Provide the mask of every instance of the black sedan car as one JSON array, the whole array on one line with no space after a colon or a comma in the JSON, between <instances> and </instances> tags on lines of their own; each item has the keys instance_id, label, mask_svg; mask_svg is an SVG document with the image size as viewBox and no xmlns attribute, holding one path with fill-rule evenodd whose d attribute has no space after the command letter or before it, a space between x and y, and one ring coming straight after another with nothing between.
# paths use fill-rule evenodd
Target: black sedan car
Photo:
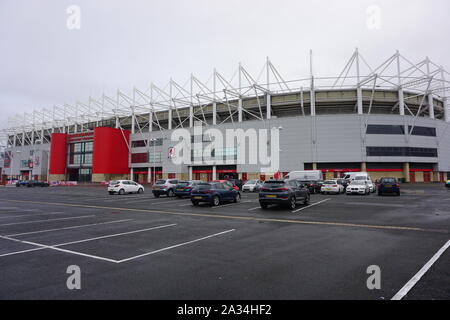
<instances>
[{"instance_id":1,"label":"black sedan car","mask_svg":"<svg viewBox=\"0 0 450 320\"><path fill-rule=\"evenodd\" d=\"M401 196L400 185L396 178L381 178L378 184L378 195L381 196L384 194L393 194L397 196Z\"/></svg>"},{"instance_id":2,"label":"black sedan car","mask_svg":"<svg viewBox=\"0 0 450 320\"><path fill-rule=\"evenodd\" d=\"M16 186L19 187L30 187L28 188L35 187L49 187L50 185L48 182L31 180L29 181L20 181L16 183Z\"/></svg>"},{"instance_id":3,"label":"black sedan car","mask_svg":"<svg viewBox=\"0 0 450 320\"><path fill-rule=\"evenodd\" d=\"M310 198L310 193L308 188L306 185L302 184L295 180L280 181L276 180L270 180L265 182L261 188L259 195L259 200L261 208L267 209L269 205L275 204L276 205L284 205L288 207L292 210L296 208L298 202L301 202L306 205L309 204Z\"/></svg>"},{"instance_id":4,"label":"black sedan car","mask_svg":"<svg viewBox=\"0 0 450 320\"><path fill-rule=\"evenodd\" d=\"M191 201L194 206L196 206L200 203L205 202L209 203L214 206L218 206L220 203L227 202L232 202L236 203L241 201L241 196L240 192L234 189L231 184L218 182L212 182L210 183L201 183L196 186L192 191L191 196Z\"/></svg>"},{"instance_id":5,"label":"black sedan car","mask_svg":"<svg viewBox=\"0 0 450 320\"><path fill-rule=\"evenodd\" d=\"M298 183L307 187L311 195L312 194L316 194L321 192L321 184L320 184L316 181L315 181L297 180Z\"/></svg>"},{"instance_id":6,"label":"black sedan car","mask_svg":"<svg viewBox=\"0 0 450 320\"><path fill-rule=\"evenodd\" d=\"M201 181L179 181L178 184L175 189L174 193L177 198L190 197L193 189L199 184L203 182Z\"/></svg>"}]
</instances>

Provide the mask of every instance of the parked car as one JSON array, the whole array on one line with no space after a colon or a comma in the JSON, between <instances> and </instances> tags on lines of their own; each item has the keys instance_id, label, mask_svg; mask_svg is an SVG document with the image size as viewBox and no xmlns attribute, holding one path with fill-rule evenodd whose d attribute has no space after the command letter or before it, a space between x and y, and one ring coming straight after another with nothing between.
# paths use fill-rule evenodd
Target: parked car
<instances>
[{"instance_id":1,"label":"parked car","mask_svg":"<svg viewBox=\"0 0 450 320\"><path fill-rule=\"evenodd\" d=\"M321 188L321 192L322 194L326 194L331 193L340 194L345 192L345 189L343 185L338 183L338 181L336 180L327 180L329 181L325 181Z\"/></svg>"},{"instance_id":2,"label":"parked car","mask_svg":"<svg viewBox=\"0 0 450 320\"><path fill-rule=\"evenodd\" d=\"M376 188L375 184L374 184L369 176L357 176L354 181L367 181L368 186L369 184L370 191L371 193L375 193L376 192Z\"/></svg>"},{"instance_id":3,"label":"parked car","mask_svg":"<svg viewBox=\"0 0 450 320\"><path fill-rule=\"evenodd\" d=\"M175 191L179 181L175 179L161 179L156 181L154 185L152 187L152 192L154 196L154 197L158 198L162 195L166 195L168 197L174 197L175 195Z\"/></svg>"},{"instance_id":4,"label":"parked car","mask_svg":"<svg viewBox=\"0 0 450 320\"><path fill-rule=\"evenodd\" d=\"M32 180L34 181L29 181L26 183L26 187L48 187L51 185L47 182L43 181L38 181Z\"/></svg>"},{"instance_id":5,"label":"parked car","mask_svg":"<svg viewBox=\"0 0 450 320\"><path fill-rule=\"evenodd\" d=\"M338 184L342 185L344 188L345 191L349 183L347 180L343 179L337 179Z\"/></svg>"},{"instance_id":6,"label":"parked car","mask_svg":"<svg viewBox=\"0 0 450 320\"><path fill-rule=\"evenodd\" d=\"M348 195L356 194L363 195L369 195L370 193L370 188L367 182L367 180L353 180L347 188L346 193Z\"/></svg>"},{"instance_id":7,"label":"parked car","mask_svg":"<svg viewBox=\"0 0 450 320\"><path fill-rule=\"evenodd\" d=\"M445 184L446 187L449 188L450 188L450 180L447 180Z\"/></svg>"},{"instance_id":8,"label":"parked car","mask_svg":"<svg viewBox=\"0 0 450 320\"><path fill-rule=\"evenodd\" d=\"M222 183L231 187L237 191L240 191L239 187L235 185L232 181L226 180L215 180L211 182Z\"/></svg>"},{"instance_id":9,"label":"parked car","mask_svg":"<svg viewBox=\"0 0 450 320\"><path fill-rule=\"evenodd\" d=\"M28 182L29 181L22 180L20 180L16 182L16 187L26 187Z\"/></svg>"},{"instance_id":10,"label":"parked car","mask_svg":"<svg viewBox=\"0 0 450 320\"><path fill-rule=\"evenodd\" d=\"M242 190L244 192L258 192L263 183L261 180L249 180L243 185Z\"/></svg>"},{"instance_id":11,"label":"parked car","mask_svg":"<svg viewBox=\"0 0 450 320\"><path fill-rule=\"evenodd\" d=\"M202 182L200 181L194 180L196 181L179 181L177 186L176 187L174 192L176 197L181 198L186 197L190 197L191 195L192 190L199 184Z\"/></svg>"},{"instance_id":12,"label":"parked car","mask_svg":"<svg viewBox=\"0 0 450 320\"><path fill-rule=\"evenodd\" d=\"M242 180L238 179L230 179L229 181L233 184L239 188L239 190L242 190L242 188L244 184Z\"/></svg>"},{"instance_id":13,"label":"parked car","mask_svg":"<svg viewBox=\"0 0 450 320\"><path fill-rule=\"evenodd\" d=\"M232 202L236 203L241 201L241 196L240 192L236 190L229 184L222 182L211 182L209 183L200 183L192 190L191 197L191 201L194 206L196 206L203 202L207 202L214 206L218 206L220 203L227 202Z\"/></svg>"},{"instance_id":14,"label":"parked car","mask_svg":"<svg viewBox=\"0 0 450 320\"><path fill-rule=\"evenodd\" d=\"M320 193L321 189L321 186L315 181L295 180L300 184L303 185L309 189L310 194L313 194Z\"/></svg>"},{"instance_id":15,"label":"parked car","mask_svg":"<svg viewBox=\"0 0 450 320\"><path fill-rule=\"evenodd\" d=\"M379 180L378 189L378 195L381 196L386 193L395 194L395 195L400 196L401 192L400 191L400 185L396 178L383 178Z\"/></svg>"},{"instance_id":16,"label":"parked car","mask_svg":"<svg viewBox=\"0 0 450 320\"><path fill-rule=\"evenodd\" d=\"M305 205L309 204L310 198L310 193L308 187L305 185L300 183L296 180L287 180L283 181L273 180L269 180L264 183L259 193L259 200L261 208L266 209L270 205L274 204L279 205L283 205L287 206L292 210L296 208L298 202L302 201Z\"/></svg>"},{"instance_id":17,"label":"parked car","mask_svg":"<svg viewBox=\"0 0 450 320\"><path fill-rule=\"evenodd\" d=\"M109 182L108 191L110 195L116 194L122 195L128 193L136 193L140 194L144 193L145 189L143 186L133 181L127 180L117 180Z\"/></svg>"}]
</instances>

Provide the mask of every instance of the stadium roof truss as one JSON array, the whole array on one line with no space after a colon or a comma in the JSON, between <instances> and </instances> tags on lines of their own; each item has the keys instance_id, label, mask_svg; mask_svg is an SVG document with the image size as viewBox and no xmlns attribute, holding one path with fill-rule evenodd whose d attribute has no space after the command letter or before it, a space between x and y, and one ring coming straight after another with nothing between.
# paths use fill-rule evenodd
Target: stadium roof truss
<instances>
[{"instance_id":1,"label":"stadium roof truss","mask_svg":"<svg viewBox=\"0 0 450 320\"><path fill-rule=\"evenodd\" d=\"M275 97L285 96L285 103L293 103L297 108L298 114L315 116L320 107L328 100L317 96L321 92L335 92L356 91L355 113L369 116L373 111L377 91L391 91L396 93L398 98L391 111L398 114L416 117L427 115L432 118L440 117L448 122L450 118L447 105L450 82L446 80L450 74L441 66L434 63L428 58L418 63L413 63L402 55L398 51L377 67L372 67L356 49L340 74L336 77L315 77L313 70L313 56L311 50L310 61L310 76L303 79L286 81L268 57L258 76L254 77L240 64L230 80L225 77L215 69L207 81L203 82L192 74L186 82L181 84L171 79L165 87L161 88L152 83L148 88L142 89L133 88L130 92L117 91L116 95L110 97L104 94L99 98L89 97L86 103L78 101L71 105L65 104L18 115L8 119L8 128L1 130L2 142L0 146L11 146L48 143L53 132L77 133L92 131L96 126L110 126L130 129L133 133L159 131L191 127L196 123L200 122L206 125L216 125L228 122L241 122L247 119L266 121L276 116L273 107ZM438 100L441 104L440 109L436 105Z\"/></svg>"}]
</instances>

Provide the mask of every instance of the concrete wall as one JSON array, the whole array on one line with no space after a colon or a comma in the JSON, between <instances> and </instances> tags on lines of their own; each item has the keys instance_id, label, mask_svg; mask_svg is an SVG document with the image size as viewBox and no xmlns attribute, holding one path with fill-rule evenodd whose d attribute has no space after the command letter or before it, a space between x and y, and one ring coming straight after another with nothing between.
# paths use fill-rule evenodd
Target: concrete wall
<instances>
[{"instance_id":1,"label":"concrete wall","mask_svg":"<svg viewBox=\"0 0 450 320\"><path fill-rule=\"evenodd\" d=\"M273 119L265 122L257 120L231 124L225 124L215 127L224 132L228 129L241 128L245 130L249 129L282 128L280 135L280 161L281 171L304 170L304 163L331 163L394 162L398 163L411 162L436 164L436 171L450 172L450 133L445 122L426 118L414 118L409 116L389 115L373 115L369 116L351 115L324 115L315 117L297 117ZM438 137L431 137L411 136L409 142L404 135L365 135L365 124L389 124L425 126L437 128ZM439 152L439 158L384 157L366 157L366 146L391 146L433 148L437 148ZM187 166L175 166L167 156L168 149L177 144L170 141L171 130L163 133L159 132L151 133L151 137L165 137L164 146L155 148L162 152L163 170L168 173L180 173L189 171ZM238 165L238 171L256 173L261 171L261 167L253 165ZM138 140L149 137L149 133L132 135L132 140ZM132 150L134 152L145 152L145 148Z\"/></svg>"}]
</instances>

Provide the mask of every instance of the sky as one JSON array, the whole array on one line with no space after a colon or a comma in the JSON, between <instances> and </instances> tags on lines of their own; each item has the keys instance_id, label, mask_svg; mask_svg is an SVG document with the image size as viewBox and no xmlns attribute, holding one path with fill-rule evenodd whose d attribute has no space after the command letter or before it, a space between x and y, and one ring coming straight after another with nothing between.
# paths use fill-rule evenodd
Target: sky
<instances>
[{"instance_id":1,"label":"sky","mask_svg":"<svg viewBox=\"0 0 450 320\"><path fill-rule=\"evenodd\" d=\"M279 0L275 1L257 0L165 0L161 1L143 0L0 0L0 128L5 126L8 117L18 113L88 100L89 96L114 95L119 89L129 93L133 87L144 89L152 82L161 87L165 86L171 78L183 85L193 72L200 79L206 81L214 68L230 78L236 70L239 62L253 75L260 72L268 56L285 79L299 79L309 76L309 49L314 51L314 73L320 76L338 76L356 47L370 64L379 64L394 54L397 49L411 61L418 62L428 56L436 63L450 70L450 1L446 0L339 0ZM73 4L80 10L79 20L73 20L73 11L67 12ZM373 20L373 11L367 12L372 5L380 9L379 19Z\"/></svg>"}]
</instances>

